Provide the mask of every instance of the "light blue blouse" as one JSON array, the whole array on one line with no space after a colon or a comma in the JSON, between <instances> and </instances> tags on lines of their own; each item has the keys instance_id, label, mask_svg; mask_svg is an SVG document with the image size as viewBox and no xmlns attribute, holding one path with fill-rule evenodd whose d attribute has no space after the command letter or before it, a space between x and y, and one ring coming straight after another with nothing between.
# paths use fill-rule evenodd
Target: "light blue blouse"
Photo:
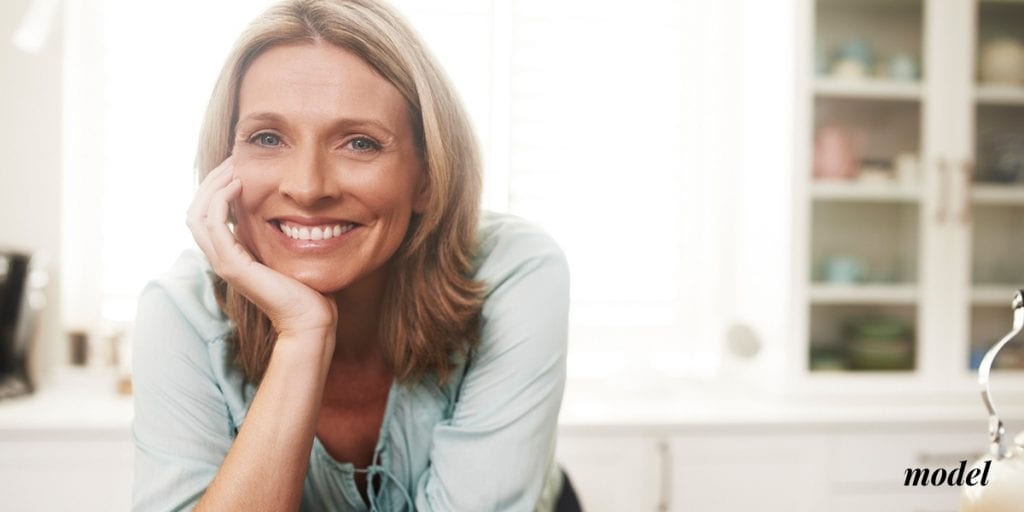
<instances>
[{"instance_id":1,"label":"light blue blouse","mask_svg":"<svg viewBox=\"0 0 1024 512\"><path fill-rule=\"evenodd\" d=\"M375 453L374 465L356 470L351 463L334 460L317 438L313 441L301 504L302 511L367 511L356 487L353 471L367 471L378 484L370 489L371 509L382 511L422 510L467 511L548 509L562 484L554 458L557 420L565 382L569 276L565 257L556 243L544 231L512 215L485 212L481 218L474 276L487 285L482 312L482 341L443 388L430 378L412 386L392 385ZM168 273L149 283L141 293L133 335L135 477L132 510L146 511L191 510L211 482L243 423L256 390L232 364L226 338L234 325L222 313L214 300L209 261L195 248L184 252Z\"/></svg>"}]
</instances>

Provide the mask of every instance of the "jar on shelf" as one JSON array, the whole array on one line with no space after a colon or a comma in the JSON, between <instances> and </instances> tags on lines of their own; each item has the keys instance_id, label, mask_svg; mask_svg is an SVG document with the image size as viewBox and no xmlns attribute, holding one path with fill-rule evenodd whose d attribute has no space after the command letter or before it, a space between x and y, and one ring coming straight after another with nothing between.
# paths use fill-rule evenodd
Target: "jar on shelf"
<instances>
[{"instance_id":1,"label":"jar on shelf","mask_svg":"<svg viewBox=\"0 0 1024 512\"><path fill-rule=\"evenodd\" d=\"M849 133L844 128L834 125L826 125L820 129L815 141L813 170L815 178L821 180L849 180L857 178L859 157L853 140Z\"/></svg>"},{"instance_id":2,"label":"jar on shelf","mask_svg":"<svg viewBox=\"0 0 1024 512\"><path fill-rule=\"evenodd\" d=\"M1011 37L1002 37L988 41L982 46L980 58L980 78L983 83L996 84L1017 85L1024 84L1024 44L1019 39Z\"/></svg>"}]
</instances>

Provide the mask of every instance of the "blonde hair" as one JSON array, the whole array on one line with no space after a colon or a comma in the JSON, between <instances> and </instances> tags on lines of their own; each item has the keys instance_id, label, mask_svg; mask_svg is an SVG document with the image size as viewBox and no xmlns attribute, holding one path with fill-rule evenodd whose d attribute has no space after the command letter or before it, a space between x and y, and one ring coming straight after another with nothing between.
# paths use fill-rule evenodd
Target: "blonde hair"
<instances>
[{"instance_id":1,"label":"blonde hair","mask_svg":"<svg viewBox=\"0 0 1024 512\"><path fill-rule=\"evenodd\" d=\"M237 119L240 81L254 59L271 47L287 44L328 43L356 54L399 90L408 105L414 136L431 183L429 202L424 212L413 217L407 235L391 260L394 270L385 289L378 330L396 378L406 383L430 374L443 382L453 367L455 356L464 354L479 342L480 312L484 285L471 277L481 191L480 160L477 143L466 113L444 72L405 20L388 5L375 0L287 0L270 8L252 22L237 41L216 82L201 131L196 163L199 182L231 153ZM235 362L250 381L258 383L266 370L277 335L268 317L223 279L213 274L218 303L237 328L232 337L236 349Z\"/></svg>"}]
</instances>

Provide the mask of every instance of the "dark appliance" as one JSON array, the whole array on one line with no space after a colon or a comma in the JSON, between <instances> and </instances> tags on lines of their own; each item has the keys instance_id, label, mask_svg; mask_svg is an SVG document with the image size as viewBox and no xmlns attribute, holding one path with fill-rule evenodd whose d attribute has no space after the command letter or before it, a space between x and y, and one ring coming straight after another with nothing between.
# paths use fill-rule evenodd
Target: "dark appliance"
<instances>
[{"instance_id":1,"label":"dark appliance","mask_svg":"<svg viewBox=\"0 0 1024 512\"><path fill-rule=\"evenodd\" d=\"M39 276L33 274L30 255L20 251L0 249L0 399L31 393L34 387L28 371L28 356L43 298L40 290L34 289L40 285Z\"/></svg>"}]
</instances>

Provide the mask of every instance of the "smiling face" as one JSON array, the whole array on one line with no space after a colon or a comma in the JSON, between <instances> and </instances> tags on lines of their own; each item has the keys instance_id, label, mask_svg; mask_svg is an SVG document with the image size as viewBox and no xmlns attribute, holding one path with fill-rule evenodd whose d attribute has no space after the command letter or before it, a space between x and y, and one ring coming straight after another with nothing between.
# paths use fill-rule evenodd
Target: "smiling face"
<instances>
[{"instance_id":1,"label":"smiling face","mask_svg":"<svg viewBox=\"0 0 1024 512\"><path fill-rule=\"evenodd\" d=\"M241 195L232 205L236 221L235 234L257 260L324 293L331 293L361 282L382 283L384 265L400 246L414 212L421 213L427 204L429 183L415 143L406 101L396 88L356 55L330 44L277 45L255 58L240 82L239 113L232 156L235 176L242 181Z\"/></svg>"}]
</instances>

